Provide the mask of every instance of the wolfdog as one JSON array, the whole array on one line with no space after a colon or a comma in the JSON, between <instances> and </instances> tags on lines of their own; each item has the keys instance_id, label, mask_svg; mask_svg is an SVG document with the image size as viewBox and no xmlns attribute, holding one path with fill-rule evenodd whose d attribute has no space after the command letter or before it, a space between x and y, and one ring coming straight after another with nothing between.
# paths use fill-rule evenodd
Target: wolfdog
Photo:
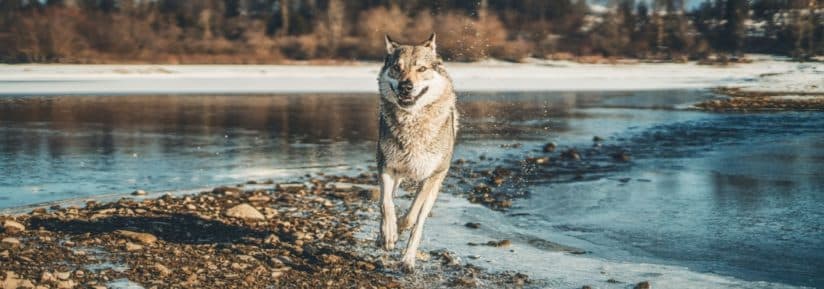
<instances>
[{"instance_id":1,"label":"wolfdog","mask_svg":"<svg viewBox=\"0 0 824 289\"><path fill-rule=\"evenodd\" d=\"M392 251L398 238L399 232L412 227L411 235L402 259L402 270L409 272L414 271L417 250L421 240L424 222L432 209L450 165L458 127L458 115L452 81L436 51L436 37L434 33L425 41L417 45L403 45L385 36L387 54L378 78L380 97L379 137L377 153L380 180L382 217L378 245ZM398 221L396 217L393 197L404 179L421 184L409 211Z\"/></svg>"}]
</instances>

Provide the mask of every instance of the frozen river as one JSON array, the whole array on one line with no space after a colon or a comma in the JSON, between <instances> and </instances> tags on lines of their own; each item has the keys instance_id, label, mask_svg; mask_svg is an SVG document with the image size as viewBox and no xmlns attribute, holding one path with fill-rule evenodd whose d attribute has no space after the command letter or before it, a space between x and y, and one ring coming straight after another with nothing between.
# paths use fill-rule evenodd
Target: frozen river
<instances>
[{"instance_id":1,"label":"frozen river","mask_svg":"<svg viewBox=\"0 0 824 289\"><path fill-rule=\"evenodd\" d=\"M572 92L463 93L460 100L464 123L456 158L520 159L536 155L543 144L552 140L562 147L591 147L593 135L603 137L606 144L624 147L634 156L629 166L579 181L561 182L536 176L524 182L532 197L516 200L510 212L496 212L448 195L435 208L431 229L425 235L424 248L447 248L493 268L520 270L562 288L587 282L599 288L625 288L632 282L650 279L657 288L711 287L770 288L785 286L824 287L824 126L824 114L817 112L784 112L753 114L714 114L683 109L689 104L712 96L704 90L648 90L642 91ZM373 162L377 126L376 94L345 94L94 96L2 96L0 105L0 209L71 199L80 200L141 189L153 192L184 190L257 180L290 180L311 173L356 173L368 171ZM503 238L513 239L513 251L465 244ZM555 252L540 245L545 241L578 248L588 252L581 256ZM461 226L470 220L482 223L481 229L472 231ZM609 277L626 283L607 283ZM518 148L500 146L521 143Z\"/></svg>"}]
</instances>

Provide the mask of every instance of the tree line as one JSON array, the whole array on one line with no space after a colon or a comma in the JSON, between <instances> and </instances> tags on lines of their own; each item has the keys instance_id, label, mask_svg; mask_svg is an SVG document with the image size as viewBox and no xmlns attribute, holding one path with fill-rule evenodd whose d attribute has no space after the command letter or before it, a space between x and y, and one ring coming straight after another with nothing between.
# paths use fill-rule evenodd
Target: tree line
<instances>
[{"instance_id":1,"label":"tree line","mask_svg":"<svg viewBox=\"0 0 824 289\"><path fill-rule=\"evenodd\" d=\"M447 0L197 0L0 0L0 62L57 62L80 63L133 62L175 63L273 63L296 60L318 61L335 60L380 60L383 56L383 37L385 33L406 41L420 41L433 31L439 34L439 47L446 60L471 61L490 58L518 61L527 57L565 59L587 56L665 60L705 59L718 56L733 59L743 53L753 52L786 55L801 59L824 54L824 7L819 7L818 0L708 0L688 10L683 0L608 0L603 9L594 9L583 0L483 0L469 1Z\"/></svg>"}]
</instances>

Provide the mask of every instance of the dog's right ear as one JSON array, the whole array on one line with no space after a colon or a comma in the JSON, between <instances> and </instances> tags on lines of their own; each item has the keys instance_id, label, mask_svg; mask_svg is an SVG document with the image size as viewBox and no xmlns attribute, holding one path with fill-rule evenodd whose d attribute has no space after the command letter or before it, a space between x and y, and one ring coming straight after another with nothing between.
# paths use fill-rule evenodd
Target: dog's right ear
<instances>
[{"instance_id":1,"label":"dog's right ear","mask_svg":"<svg viewBox=\"0 0 824 289\"><path fill-rule=\"evenodd\" d=\"M399 43L393 40L387 35L385 35L385 39L387 54L392 54L400 45Z\"/></svg>"}]
</instances>

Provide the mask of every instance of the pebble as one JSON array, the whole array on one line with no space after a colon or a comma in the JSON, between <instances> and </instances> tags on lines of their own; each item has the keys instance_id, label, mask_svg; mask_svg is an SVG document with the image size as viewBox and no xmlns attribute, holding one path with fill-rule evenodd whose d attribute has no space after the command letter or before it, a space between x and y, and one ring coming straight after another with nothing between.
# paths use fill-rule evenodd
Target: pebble
<instances>
[{"instance_id":1,"label":"pebble","mask_svg":"<svg viewBox=\"0 0 824 289\"><path fill-rule=\"evenodd\" d=\"M115 234L141 243L147 245L152 245L157 241L157 237L151 234L147 233L143 233L124 230L116 230Z\"/></svg>"},{"instance_id":2,"label":"pebble","mask_svg":"<svg viewBox=\"0 0 824 289\"><path fill-rule=\"evenodd\" d=\"M233 187L228 187L222 186L224 187L218 187L214 189L213 189L212 193L215 194L221 194L227 196L234 196L238 195L243 192L242 191L241 189Z\"/></svg>"},{"instance_id":3,"label":"pebble","mask_svg":"<svg viewBox=\"0 0 824 289\"><path fill-rule=\"evenodd\" d=\"M130 242L126 242L124 246L126 251L131 252L142 250L143 250L143 246L141 245Z\"/></svg>"},{"instance_id":4,"label":"pebble","mask_svg":"<svg viewBox=\"0 0 824 289\"><path fill-rule=\"evenodd\" d=\"M545 145L544 144L543 151L546 152L554 152L557 146L554 142L550 142Z\"/></svg>"},{"instance_id":5,"label":"pebble","mask_svg":"<svg viewBox=\"0 0 824 289\"><path fill-rule=\"evenodd\" d=\"M15 272L11 271L6 271L5 277L0 284L0 288L35 288L32 282L28 280L23 279L19 279L19 276Z\"/></svg>"},{"instance_id":6,"label":"pebble","mask_svg":"<svg viewBox=\"0 0 824 289\"><path fill-rule=\"evenodd\" d=\"M631 158L627 152L622 151L618 153L612 155L612 158L617 161L626 162L631 160Z\"/></svg>"},{"instance_id":7,"label":"pebble","mask_svg":"<svg viewBox=\"0 0 824 289\"><path fill-rule=\"evenodd\" d=\"M276 189L279 191L287 191L289 192L294 191L298 191L306 188L306 186L302 183L284 183L276 185Z\"/></svg>"},{"instance_id":8,"label":"pebble","mask_svg":"<svg viewBox=\"0 0 824 289\"><path fill-rule=\"evenodd\" d=\"M265 216L256 209L250 205L245 203L243 204L237 205L231 208L226 211L226 216L234 218L242 219L247 220L265 220Z\"/></svg>"},{"instance_id":9,"label":"pebble","mask_svg":"<svg viewBox=\"0 0 824 289\"><path fill-rule=\"evenodd\" d=\"M469 222L465 224L465 227L473 229L477 229L480 228L481 225L482 224L478 223Z\"/></svg>"},{"instance_id":10,"label":"pebble","mask_svg":"<svg viewBox=\"0 0 824 289\"><path fill-rule=\"evenodd\" d=\"M66 281L61 281L57 283L57 288L60 289L71 289L75 287L77 285L75 281L71 280L64 280Z\"/></svg>"},{"instance_id":11,"label":"pebble","mask_svg":"<svg viewBox=\"0 0 824 289\"><path fill-rule=\"evenodd\" d=\"M574 149L570 149L565 151L561 154L562 158L576 160L580 160L581 158L579 153Z\"/></svg>"},{"instance_id":12,"label":"pebble","mask_svg":"<svg viewBox=\"0 0 824 289\"><path fill-rule=\"evenodd\" d=\"M133 192L132 191L132 195L137 196L143 196L147 195L147 192L143 190L137 190Z\"/></svg>"},{"instance_id":13,"label":"pebble","mask_svg":"<svg viewBox=\"0 0 824 289\"><path fill-rule=\"evenodd\" d=\"M248 199L249 202L267 202L271 200L271 198L267 196L263 195L253 195L255 196L250 196Z\"/></svg>"},{"instance_id":14,"label":"pebble","mask_svg":"<svg viewBox=\"0 0 824 289\"><path fill-rule=\"evenodd\" d=\"M15 233L25 231L26 229L24 225L20 223L13 220L5 220L3 223L3 227L6 233Z\"/></svg>"},{"instance_id":15,"label":"pebble","mask_svg":"<svg viewBox=\"0 0 824 289\"><path fill-rule=\"evenodd\" d=\"M6 237L8 238L3 238L1 242L0 240L0 246L1 244L3 248L16 248L20 247L20 242L18 239L10 237Z\"/></svg>"},{"instance_id":16,"label":"pebble","mask_svg":"<svg viewBox=\"0 0 824 289\"><path fill-rule=\"evenodd\" d=\"M431 259L431 255L429 253L421 251L417 251L416 254L416 259L419 260L424 261L428 261Z\"/></svg>"},{"instance_id":17,"label":"pebble","mask_svg":"<svg viewBox=\"0 0 824 289\"><path fill-rule=\"evenodd\" d=\"M274 244L280 242L280 240L278 236L274 234L271 234L264 239L264 243L270 244Z\"/></svg>"},{"instance_id":18,"label":"pebble","mask_svg":"<svg viewBox=\"0 0 824 289\"><path fill-rule=\"evenodd\" d=\"M463 276L455 280L455 285L463 286L468 287L476 287L478 284L477 280L474 277L470 276Z\"/></svg>"},{"instance_id":19,"label":"pebble","mask_svg":"<svg viewBox=\"0 0 824 289\"><path fill-rule=\"evenodd\" d=\"M651 285L649 281L642 281L635 285L634 289L650 289L651 287Z\"/></svg>"},{"instance_id":20,"label":"pebble","mask_svg":"<svg viewBox=\"0 0 824 289\"><path fill-rule=\"evenodd\" d=\"M59 271L54 273L54 276L58 278L56 279L63 280L68 280L71 276L71 272L65 271L67 272L59 272Z\"/></svg>"}]
</instances>

